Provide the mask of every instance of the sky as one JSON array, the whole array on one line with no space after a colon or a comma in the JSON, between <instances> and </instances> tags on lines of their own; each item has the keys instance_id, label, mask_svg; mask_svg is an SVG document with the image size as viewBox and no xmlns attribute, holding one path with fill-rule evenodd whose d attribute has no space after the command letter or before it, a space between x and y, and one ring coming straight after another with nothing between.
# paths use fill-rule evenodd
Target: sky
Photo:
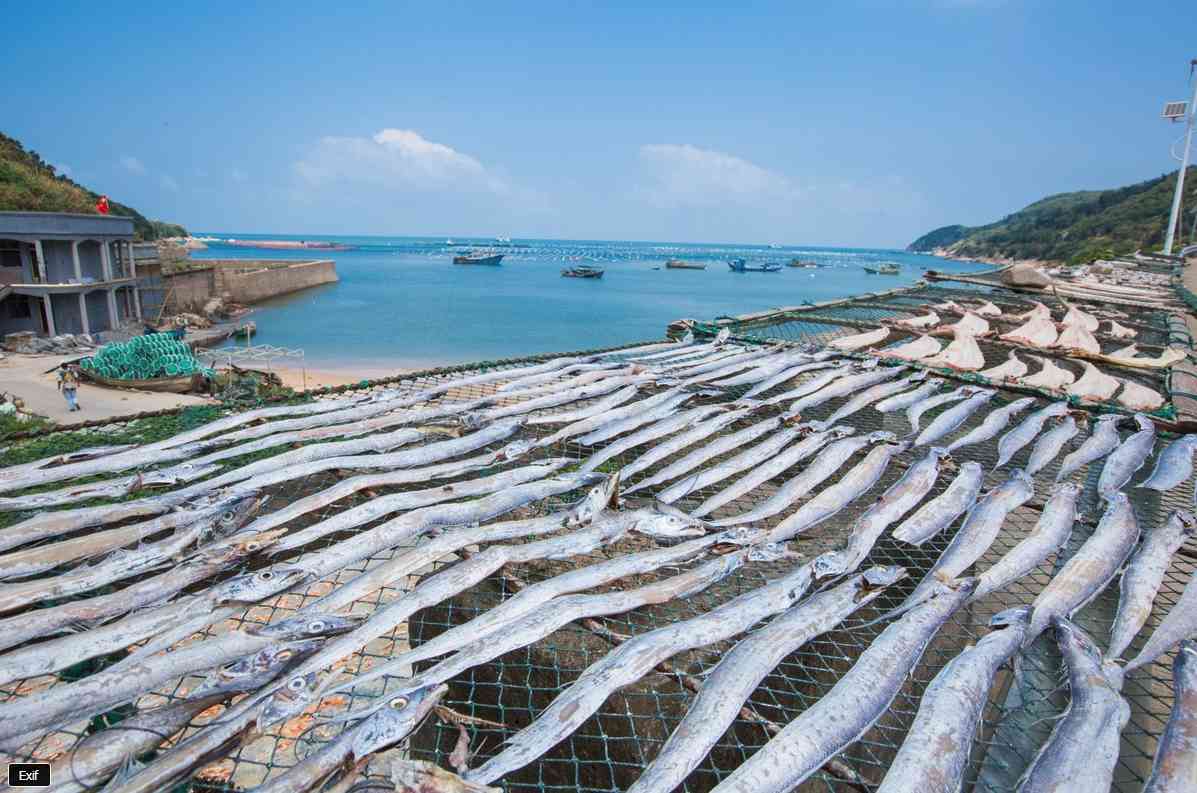
<instances>
[{"instance_id":1,"label":"sky","mask_svg":"<svg viewBox=\"0 0 1197 793\"><path fill-rule=\"evenodd\" d=\"M779 2L427 3L384 2L314 3L287 3L54 4L6 19L0 69L5 105L0 127L81 183L154 217L185 224L190 230L257 233L491 236L899 247L940 225L989 223L1047 194L1126 185L1176 169L1168 150L1181 131L1159 118L1163 101L1184 99L1196 14L1192 0L840 0L834 3Z\"/></svg>"}]
</instances>

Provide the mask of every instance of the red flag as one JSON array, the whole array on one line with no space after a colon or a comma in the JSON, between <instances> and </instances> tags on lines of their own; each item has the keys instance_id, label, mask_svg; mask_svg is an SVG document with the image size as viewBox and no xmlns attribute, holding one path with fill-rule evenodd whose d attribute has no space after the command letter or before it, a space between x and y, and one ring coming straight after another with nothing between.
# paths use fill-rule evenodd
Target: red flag
<instances>
[{"instance_id":1,"label":"red flag","mask_svg":"<svg viewBox=\"0 0 1197 793\"><path fill-rule=\"evenodd\" d=\"M109 201L107 196L101 196L96 203L96 210L101 214L109 215Z\"/></svg>"}]
</instances>

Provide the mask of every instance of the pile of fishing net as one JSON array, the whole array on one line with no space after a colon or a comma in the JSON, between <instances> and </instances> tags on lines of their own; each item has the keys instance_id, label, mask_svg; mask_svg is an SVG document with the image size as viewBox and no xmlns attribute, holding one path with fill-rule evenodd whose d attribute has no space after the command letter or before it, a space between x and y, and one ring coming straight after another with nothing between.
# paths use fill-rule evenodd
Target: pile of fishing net
<instances>
[{"instance_id":1,"label":"pile of fishing net","mask_svg":"<svg viewBox=\"0 0 1197 793\"><path fill-rule=\"evenodd\" d=\"M114 342L106 344L93 356L83 359L80 366L87 371L106 378L128 380L186 376L200 373L209 378L214 375L212 370L204 367L186 344L166 334L152 334L134 337L125 342Z\"/></svg>"}]
</instances>

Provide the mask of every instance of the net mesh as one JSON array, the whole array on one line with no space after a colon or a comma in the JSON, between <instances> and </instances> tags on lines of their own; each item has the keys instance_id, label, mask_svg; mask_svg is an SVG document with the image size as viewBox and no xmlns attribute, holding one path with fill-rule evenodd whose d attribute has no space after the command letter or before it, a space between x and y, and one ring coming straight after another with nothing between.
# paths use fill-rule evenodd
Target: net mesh
<instances>
[{"instance_id":1,"label":"net mesh","mask_svg":"<svg viewBox=\"0 0 1197 793\"><path fill-rule=\"evenodd\" d=\"M455 712L501 726L467 725L473 767L498 752L504 739L536 718L561 690L621 639L703 613L790 570L797 562L752 563L699 595L581 624L574 623L548 637L454 677L444 703ZM734 642L728 641L673 657L671 671L656 671L608 698L582 727L535 762L501 780L507 790L622 790L635 780L682 718L694 694L685 684L701 680ZM707 791L769 740L769 724L783 726L827 693L886 625L868 623L901 603L943 552L960 521L916 549L883 535L861 567L892 563L907 568L910 578L787 658L766 677L746 704L760 719L738 718L683 785L686 791ZM988 632L989 617L1001 610L1030 603L1058 568L1092 531L1101 509L1095 494L1097 466L1073 475L1084 487L1079 521L1064 552L1043 562L1033 573L954 614L925 652L885 716L799 791L872 790L880 783L913 718L926 685L956 654ZM1009 664L997 677L978 731L968 773L970 790L1010 791L1069 700L1060 657L1046 635L1020 657L1018 675ZM319 717L372 705L403 682L392 678L323 700L314 711L271 728L196 774L193 790L245 790L279 775L345 729L343 723L323 724ZM339 671L350 678L477 616L513 595L520 587L583 565L656 546L636 535L594 553L565 560L511 565L478 585L422 612L346 660ZM1172 703L1169 655L1128 677L1123 692L1133 712L1124 732L1113 791L1140 790ZM206 632L211 637L237 627L273 622L291 615L358 574L411 549L404 546L376 554L325 579L251 607ZM843 544L856 518L924 452L916 448L897 456L878 484L830 519L796 538L790 547L807 559ZM983 571L1033 529L1064 453L1035 477L1036 497L1009 515L996 541L969 572ZM747 339L821 342L856 329L802 318L736 330ZM460 737L460 727L443 719L429 719L401 752L447 767ZM1149 620L1127 655L1134 652L1175 604L1192 573L1197 550L1190 544L1174 557ZM1132 504L1145 531L1162 524L1170 512L1192 504L1191 484L1165 494L1133 489ZM446 557L353 603L352 613L369 615L462 556ZM53 759L100 725L90 719L66 727L20 749L20 759ZM1077 622L1104 646L1117 604L1116 584L1077 614ZM331 472L273 486L268 508L278 510L343 478ZM296 531L381 495L428 487L415 484L357 493L287 524ZM876 429L907 434L906 416L866 408L844 420L862 434ZM713 518L734 516L759 505L806 462L715 510ZM986 488L1005 480L1009 467L994 473L995 441L959 449L954 462L977 460L987 469ZM927 301L976 296L976 290L932 287L911 296L883 298L888 307L912 301L912 313ZM142 709L182 698L201 678L192 676L156 689L135 704ZM13 699L62 682L55 675L0 685L0 699ZM582 461L599 449L570 441L544 448L539 455ZM561 509L581 494L571 493L531 505L503 518L528 517ZM729 479L686 494L674 505L687 510L735 480ZM329 535L280 560L297 560L353 535L349 532ZM978 425L988 411L1022 395L1005 391L957 431L958 436ZM674 566L611 585L623 589L676 574L686 566ZM873 322L896 308L851 305L849 318ZM457 371L405 380L399 387L413 392L461 373ZM457 388L445 398L466 399L495 394L494 385ZM373 758L363 773L385 779L392 751ZM615 471L646 451L644 446L616 456L600 470ZM804 419L823 419L843 402L836 399L802 414ZM649 503L667 483L629 496L630 506ZM749 388L745 386L703 398L716 403L732 401ZM214 708L171 742L190 736L220 712ZM719 435L732 433L761 418L755 415L725 427ZM682 453L657 462L637 477L650 477ZM938 494L952 479L948 471L927 498ZM1011 467L1025 464L1030 444L1014 458ZM543 436L545 428L524 428L521 437ZM706 468L741 451L735 450L704 464ZM842 467L836 477L860 460L858 455ZM774 526L787 512L763 522ZM256 561L230 574L263 564Z\"/></svg>"}]
</instances>

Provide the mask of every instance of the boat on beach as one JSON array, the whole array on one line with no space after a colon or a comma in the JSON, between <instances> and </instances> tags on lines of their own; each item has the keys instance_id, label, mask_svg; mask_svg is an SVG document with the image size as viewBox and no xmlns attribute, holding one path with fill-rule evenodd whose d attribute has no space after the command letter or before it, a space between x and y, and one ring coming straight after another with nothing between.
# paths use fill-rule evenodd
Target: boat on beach
<instances>
[{"instance_id":1,"label":"boat on beach","mask_svg":"<svg viewBox=\"0 0 1197 793\"><path fill-rule=\"evenodd\" d=\"M665 262L665 267L668 269L682 269L705 270L707 265L703 263L688 262L677 259L671 259Z\"/></svg>"},{"instance_id":2,"label":"boat on beach","mask_svg":"<svg viewBox=\"0 0 1197 793\"><path fill-rule=\"evenodd\" d=\"M739 258L728 262L729 269L735 272L779 272L782 268L781 264L773 263L749 264L745 259Z\"/></svg>"},{"instance_id":3,"label":"boat on beach","mask_svg":"<svg viewBox=\"0 0 1197 793\"><path fill-rule=\"evenodd\" d=\"M599 279L603 277L605 271L603 269L584 265L580 265L563 269L560 274L564 277Z\"/></svg>"},{"instance_id":4,"label":"boat on beach","mask_svg":"<svg viewBox=\"0 0 1197 793\"><path fill-rule=\"evenodd\" d=\"M901 274L899 267L895 264L887 262L883 262L875 267L863 266L866 272L872 274L895 275Z\"/></svg>"},{"instance_id":5,"label":"boat on beach","mask_svg":"<svg viewBox=\"0 0 1197 793\"><path fill-rule=\"evenodd\" d=\"M453 263L459 265L477 265L496 266L501 264L505 254L468 251L453 257Z\"/></svg>"}]
</instances>

